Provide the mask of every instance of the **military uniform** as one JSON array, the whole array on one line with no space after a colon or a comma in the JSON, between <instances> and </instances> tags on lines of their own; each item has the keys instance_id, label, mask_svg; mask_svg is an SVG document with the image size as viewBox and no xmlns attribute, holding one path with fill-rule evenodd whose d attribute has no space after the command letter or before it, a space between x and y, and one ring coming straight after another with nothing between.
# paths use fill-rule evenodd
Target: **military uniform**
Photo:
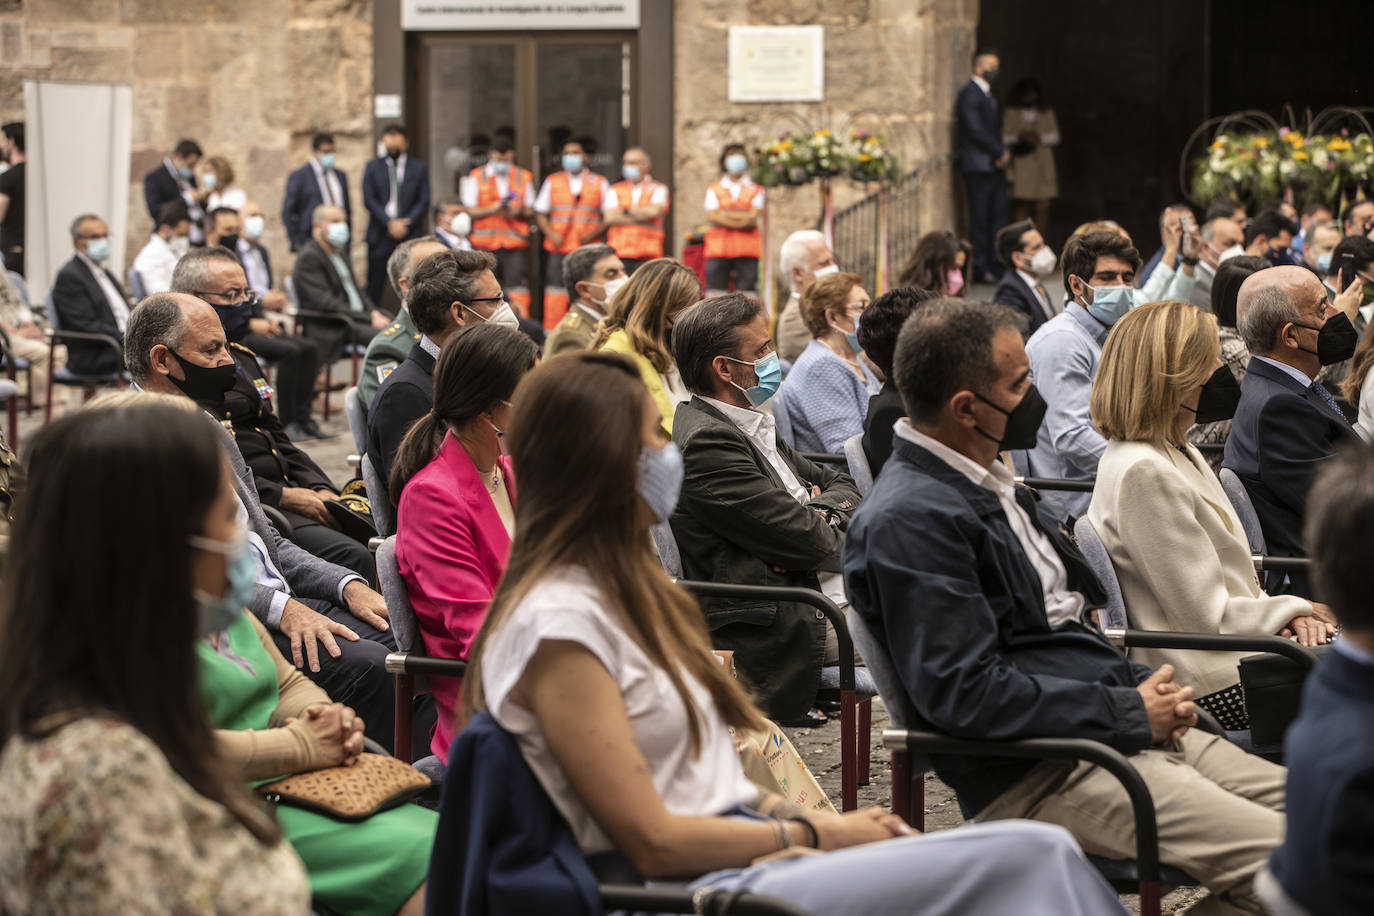
<instances>
[{"instance_id":1,"label":"military uniform","mask_svg":"<svg viewBox=\"0 0 1374 916\"><path fill-rule=\"evenodd\" d=\"M600 318L579 303L575 303L549 334L544 347L544 358L552 357L562 352L574 352L590 348L596 335L596 331Z\"/></svg>"},{"instance_id":2,"label":"military uniform","mask_svg":"<svg viewBox=\"0 0 1374 916\"><path fill-rule=\"evenodd\" d=\"M292 541L314 555L357 572L371 583L376 583L375 560L366 545L341 532L284 508L281 502L284 487L294 487L324 491L331 497L339 492L324 471L303 451L291 442L272 406L273 391L253 351L237 343L230 343L229 348L237 369L235 384L225 395L224 417L229 422L242 457L253 473L256 490L262 503L279 509L294 528Z\"/></svg>"},{"instance_id":3,"label":"military uniform","mask_svg":"<svg viewBox=\"0 0 1374 916\"><path fill-rule=\"evenodd\" d=\"M407 309L401 308L393 323L373 338L367 348L358 382L358 395L365 409L370 408L381 382L404 361L411 348L419 342L422 335L415 327Z\"/></svg>"}]
</instances>

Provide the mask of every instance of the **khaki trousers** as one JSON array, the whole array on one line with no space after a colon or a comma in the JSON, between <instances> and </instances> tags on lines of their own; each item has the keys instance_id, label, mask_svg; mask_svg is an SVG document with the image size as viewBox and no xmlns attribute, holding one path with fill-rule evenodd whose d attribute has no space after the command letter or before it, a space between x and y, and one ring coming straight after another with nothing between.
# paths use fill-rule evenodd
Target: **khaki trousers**
<instances>
[{"instance_id":1,"label":"khaki trousers","mask_svg":"<svg viewBox=\"0 0 1374 916\"><path fill-rule=\"evenodd\" d=\"M48 342L12 335L11 342L15 356L29 361L32 369L33 397L42 399L46 394L50 369L65 367L67 355L66 347L61 345L53 348L52 355L55 366L49 366L50 347ZM22 394L29 394L26 390L26 374L21 372L15 375Z\"/></svg>"},{"instance_id":2,"label":"khaki trousers","mask_svg":"<svg viewBox=\"0 0 1374 916\"><path fill-rule=\"evenodd\" d=\"M1193 729L1166 747L1146 749L1128 758L1149 787L1156 807L1161 861L1194 877L1213 893L1191 912L1198 914L1266 913L1254 889L1254 880L1283 835L1285 768L1244 752L1223 738ZM1072 833L1086 852L1114 859L1134 858L1136 853L1134 823L1128 797L1118 780L1094 764L1079 763L1060 781L1065 768L1048 763L1038 767L978 814L978 821L1022 817L1063 826Z\"/></svg>"}]
</instances>

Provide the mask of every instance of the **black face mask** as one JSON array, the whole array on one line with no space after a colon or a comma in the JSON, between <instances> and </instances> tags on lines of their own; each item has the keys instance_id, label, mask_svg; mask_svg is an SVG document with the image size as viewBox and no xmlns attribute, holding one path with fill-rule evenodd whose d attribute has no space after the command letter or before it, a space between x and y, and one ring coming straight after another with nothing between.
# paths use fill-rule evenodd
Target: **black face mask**
<instances>
[{"instance_id":1,"label":"black face mask","mask_svg":"<svg viewBox=\"0 0 1374 916\"><path fill-rule=\"evenodd\" d=\"M228 234L220 236L219 245L226 248L237 255L237 246L239 238L238 234Z\"/></svg>"},{"instance_id":2,"label":"black face mask","mask_svg":"<svg viewBox=\"0 0 1374 916\"><path fill-rule=\"evenodd\" d=\"M249 331L250 321L253 316L251 300L224 306L213 306L219 318L228 341L235 342L240 342Z\"/></svg>"},{"instance_id":3,"label":"black face mask","mask_svg":"<svg viewBox=\"0 0 1374 916\"><path fill-rule=\"evenodd\" d=\"M1180 405L1194 413L1196 424L1208 423L1232 419L1238 406L1241 396L1241 387L1227 366L1222 366L1217 368L1202 387L1196 409Z\"/></svg>"},{"instance_id":4,"label":"black face mask","mask_svg":"<svg viewBox=\"0 0 1374 916\"><path fill-rule=\"evenodd\" d=\"M185 394L202 407L220 416L223 412L225 395L234 385L237 372L236 364L232 362L223 366L207 367L198 365L172 351L182 368L185 376L184 380L169 377L172 382Z\"/></svg>"},{"instance_id":5,"label":"black face mask","mask_svg":"<svg viewBox=\"0 0 1374 916\"><path fill-rule=\"evenodd\" d=\"M993 68L985 71L983 74L983 79L990 84L995 82L1000 72L998 68Z\"/></svg>"},{"instance_id":6,"label":"black face mask","mask_svg":"<svg viewBox=\"0 0 1374 916\"><path fill-rule=\"evenodd\" d=\"M1317 347L1315 351L1300 347L1303 351L1316 355L1322 366L1332 365L1349 359L1353 356L1358 340L1358 335L1348 317L1343 313L1337 313L1318 328L1297 323L1295 326L1317 331Z\"/></svg>"},{"instance_id":7,"label":"black face mask","mask_svg":"<svg viewBox=\"0 0 1374 916\"><path fill-rule=\"evenodd\" d=\"M386 156L396 162L402 154L403 150L398 147L395 148L391 147L386 147Z\"/></svg>"},{"instance_id":8,"label":"black face mask","mask_svg":"<svg viewBox=\"0 0 1374 916\"><path fill-rule=\"evenodd\" d=\"M1008 411L975 391L974 396L1008 417L1000 441L975 425L975 430L989 439L998 443L999 451L1029 450L1036 446L1038 432L1047 411L1047 405L1033 383L1016 407Z\"/></svg>"}]
</instances>

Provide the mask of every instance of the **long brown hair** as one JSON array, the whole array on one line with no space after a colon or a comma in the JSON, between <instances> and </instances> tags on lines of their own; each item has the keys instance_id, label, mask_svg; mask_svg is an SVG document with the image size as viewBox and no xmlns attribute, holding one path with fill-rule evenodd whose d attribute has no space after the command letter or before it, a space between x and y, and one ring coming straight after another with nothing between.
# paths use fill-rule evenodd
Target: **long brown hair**
<instances>
[{"instance_id":1,"label":"long brown hair","mask_svg":"<svg viewBox=\"0 0 1374 916\"><path fill-rule=\"evenodd\" d=\"M468 653L468 670L463 682L463 714L468 717L484 707L482 668L485 644L511 611L532 588L563 567L581 567L592 580L612 613L653 663L666 672L686 706L694 752L700 748L701 722L686 686L684 673L704 685L727 723L740 728L762 728L763 720L746 695L712 655L703 614L691 596L669 579L652 547L646 524L647 511L635 488L648 392L630 361L617 354L586 352L560 355L531 372L519 386L506 437L521 493L507 566L486 617Z\"/></svg>"},{"instance_id":2,"label":"long brown hair","mask_svg":"<svg viewBox=\"0 0 1374 916\"><path fill-rule=\"evenodd\" d=\"M1364 329L1351 361L1351 369L1347 377L1341 384L1341 391L1349 402L1358 410L1361 390L1368 373L1374 365L1374 321Z\"/></svg>"},{"instance_id":3,"label":"long brown hair","mask_svg":"<svg viewBox=\"0 0 1374 916\"><path fill-rule=\"evenodd\" d=\"M598 324L597 335L591 349L599 350L616 330L625 329L635 352L647 358L658 372L666 373L673 367L673 361L667 339L668 320L702 298L702 290L695 273L683 263L671 258L659 258L642 265L609 302L607 316Z\"/></svg>"},{"instance_id":4,"label":"long brown hair","mask_svg":"<svg viewBox=\"0 0 1374 916\"><path fill-rule=\"evenodd\" d=\"M196 652L199 613L193 593L191 536L199 534L225 474L224 460L212 421L199 412L158 403L155 395L142 395L142 402L90 409L52 423L39 432L27 449L28 483L15 519L0 601L0 747L17 738L41 738L72 719L90 715L108 716L134 727L161 751L173 771L201 796L219 804L264 845L275 844L281 832L252 799L237 776L215 755L216 742L200 692ZM79 576L70 573L73 560L82 564Z\"/></svg>"},{"instance_id":5,"label":"long brown hair","mask_svg":"<svg viewBox=\"0 0 1374 916\"><path fill-rule=\"evenodd\" d=\"M948 295L947 282L947 271L956 268L957 256L960 251L965 252L965 264L961 271L964 275L966 288L968 275L971 265L971 246L947 230L934 230L921 236L901 272L898 286L929 290Z\"/></svg>"},{"instance_id":6,"label":"long brown hair","mask_svg":"<svg viewBox=\"0 0 1374 916\"><path fill-rule=\"evenodd\" d=\"M448 430L459 428L510 397L521 377L536 364L539 348L522 332L492 324L482 323L461 328L443 344L433 375L433 408L410 427L394 458L388 482L388 498L398 506L404 485L434 458Z\"/></svg>"}]
</instances>

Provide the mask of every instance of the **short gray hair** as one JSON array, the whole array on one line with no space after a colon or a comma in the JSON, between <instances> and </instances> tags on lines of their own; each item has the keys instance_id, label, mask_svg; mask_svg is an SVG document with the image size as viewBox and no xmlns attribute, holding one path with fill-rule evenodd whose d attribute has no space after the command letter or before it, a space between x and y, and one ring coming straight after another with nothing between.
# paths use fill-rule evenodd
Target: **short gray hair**
<instances>
[{"instance_id":1,"label":"short gray hair","mask_svg":"<svg viewBox=\"0 0 1374 916\"><path fill-rule=\"evenodd\" d=\"M591 275L597 262L608 256L615 255L615 250L609 245L598 243L579 247L565 257L562 264L563 284L571 298L576 299L576 283L586 281Z\"/></svg>"},{"instance_id":2,"label":"short gray hair","mask_svg":"<svg viewBox=\"0 0 1374 916\"><path fill-rule=\"evenodd\" d=\"M311 221L312 225L317 225L321 222L324 212L328 210L337 210L345 215L347 219L347 212L337 205L326 203L322 203L314 208L311 213Z\"/></svg>"},{"instance_id":3,"label":"short gray hair","mask_svg":"<svg viewBox=\"0 0 1374 916\"><path fill-rule=\"evenodd\" d=\"M1250 353L1257 355L1267 354L1272 350L1279 332L1286 323L1301 323L1301 315L1297 306L1283 288L1276 286L1266 286L1256 292L1243 303L1238 316L1238 330Z\"/></svg>"},{"instance_id":4,"label":"short gray hair","mask_svg":"<svg viewBox=\"0 0 1374 916\"><path fill-rule=\"evenodd\" d=\"M214 262L226 262L241 268L241 264L236 255L223 246L191 248L179 259L174 269L169 292L197 295L206 289Z\"/></svg>"},{"instance_id":5,"label":"short gray hair","mask_svg":"<svg viewBox=\"0 0 1374 916\"><path fill-rule=\"evenodd\" d=\"M398 299L405 301L399 285L401 279L409 275L412 265L411 251L416 245L427 242L442 244L434 235L427 235L400 242L389 257L386 263L386 270L390 284Z\"/></svg>"},{"instance_id":6,"label":"short gray hair","mask_svg":"<svg viewBox=\"0 0 1374 916\"><path fill-rule=\"evenodd\" d=\"M779 265L783 282L790 288L793 267L805 267L808 256L807 247L814 242L826 243L824 234L817 230L798 230L789 235L780 246Z\"/></svg>"},{"instance_id":7,"label":"short gray hair","mask_svg":"<svg viewBox=\"0 0 1374 916\"><path fill-rule=\"evenodd\" d=\"M126 367L133 382L141 386L148 380L152 373L149 355L152 348L160 344L175 352L180 346L184 338L185 328L181 304L176 293L158 293L144 299L130 312L124 335L124 355Z\"/></svg>"},{"instance_id":8,"label":"short gray hair","mask_svg":"<svg viewBox=\"0 0 1374 916\"><path fill-rule=\"evenodd\" d=\"M73 240L79 239L80 235L80 228L83 223L87 221L94 220L103 221L99 216L93 213L82 213L76 217L71 224L70 229L70 234Z\"/></svg>"}]
</instances>

